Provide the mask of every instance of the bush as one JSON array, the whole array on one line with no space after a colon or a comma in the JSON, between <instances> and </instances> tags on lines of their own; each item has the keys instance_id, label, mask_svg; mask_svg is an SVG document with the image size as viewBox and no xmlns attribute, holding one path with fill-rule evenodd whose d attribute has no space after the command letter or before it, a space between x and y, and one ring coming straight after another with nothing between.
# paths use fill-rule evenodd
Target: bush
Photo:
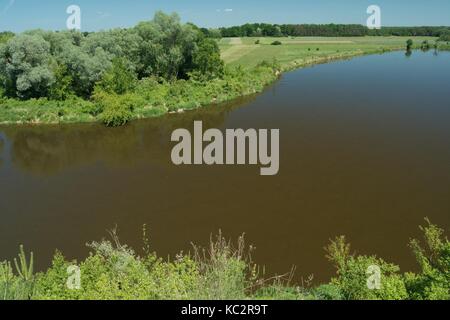
<instances>
[{"instance_id":1,"label":"bush","mask_svg":"<svg viewBox=\"0 0 450 320\"><path fill-rule=\"evenodd\" d=\"M282 42L281 42L277 40L277 41L272 42L271 45L277 46L282 45Z\"/></svg>"},{"instance_id":2,"label":"bush","mask_svg":"<svg viewBox=\"0 0 450 320\"><path fill-rule=\"evenodd\" d=\"M121 95L126 93L133 89L134 89L137 80L136 75L130 68L130 66L127 66L127 61L122 58L115 58L112 63L111 68L104 74L102 79L96 85L102 90L109 93Z\"/></svg>"},{"instance_id":3,"label":"bush","mask_svg":"<svg viewBox=\"0 0 450 320\"><path fill-rule=\"evenodd\" d=\"M407 50L411 50L412 47L414 43L412 39L408 39L406 43L407 47Z\"/></svg>"},{"instance_id":4,"label":"bush","mask_svg":"<svg viewBox=\"0 0 450 320\"><path fill-rule=\"evenodd\" d=\"M174 261L162 260L149 250L148 240L144 241L144 256L140 256L133 250L119 241L115 231L111 232L112 241L93 242L89 246L91 250L90 256L80 263L67 261L61 253L56 252L51 267L44 273L33 274L33 256L28 257L21 246L19 257L14 263L6 262L0 263L0 299L68 299L97 300L101 299L146 300L150 299L179 300L219 299L224 300L261 299L303 300L307 299L330 300L407 300L449 300L450 245L442 230L427 221L428 225L422 228L425 240L426 249L416 240L411 240L411 246L421 267L421 273L417 274L409 273L401 275L398 267L373 256L354 256L344 237L337 238L327 247L328 257L335 265L337 273L330 283L309 289L310 281L306 282L307 288L289 286L290 275L276 278L272 281L265 281L259 273L258 268L250 258L252 247L247 247L242 236L235 247L220 234L217 238L211 239L209 248L194 248L194 256L177 255ZM67 267L78 264L81 274L81 289L71 291L67 286L68 274ZM381 273L381 290L370 290L367 285L368 275L368 266L379 266Z\"/></svg>"},{"instance_id":5,"label":"bush","mask_svg":"<svg viewBox=\"0 0 450 320\"><path fill-rule=\"evenodd\" d=\"M403 300L408 298L408 294L405 285L399 272L400 270L398 266L384 262L383 260L376 257L360 256L354 256L350 251L350 245L347 244L344 237L338 237L327 248L327 258L334 263L337 272L336 277L332 279L332 284L337 287L345 300ZM367 282L368 278L367 270L372 266L377 266L381 272L381 289L370 289Z\"/></svg>"},{"instance_id":6,"label":"bush","mask_svg":"<svg viewBox=\"0 0 450 320\"><path fill-rule=\"evenodd\" d=\"M320 286L313 290L313 294L316 299L321 300L343 300L343 296L342 295L339 287L335 285L331 284L326 284Z\"/></svg>"},{"instance_id":7,"label":"bush","mask_svg":"<svg viewBox=\"0 0 450 320\"><path fill-rule=\"evenodd\" d=\"M96 110L100 113L100 117L103 123L107 126L113 127L120 126L125 124L132 119L133 113L132 114L133 106L130 102L128 95L122 96L115 94L111 94L103 91L97 90L94 94L93 98L95 102L96 106Z\"/></svg>"},{"instance_id":8,"label":"bush","mask_svg":"<svg viewBox=\"0 0 450 320\"><path fill-rule=\"evenodd\" d=\"M406 285L410 296L414 299L450 300L450 243L444 235L444 231L433 224L427 219L427 226L421 227L426 245L425 249L418 240L411 240L410 246L421 269L421 273L417 275L411 274L406 274Z\"/></svg>"},{"instance_id":9,"label":"bush","mask_svg":"<svg viewBox=\"0 0 450 320\"><path fill-rule=\"evenodd\" d=\"M443 31L440 35L440 36L438 40L443 42L447 42L450 41L450 31L448 30Z\"/></svg>"},{"instance_id":10,"label":"bush","mask_svg":"<svg viewBox=\"0 0 450 320\"><path fill-rule=\"evenodd\" d=\"M238 248L234 249L231 244L220 236L216 240L212 240L208 250L197 248L195 258L179 255L174 262L163 261L150 251L147 243L144 249L145 254L143 258L137 255L131 248L121 244L114 231L112 233L113 241L92 242L89 246L92 250L88 258L79 265L81 273L81 288L77 290L69 290L66 285L67 277L67 267L76 262L68 263L60 253L56 254L51 268L44 274L38 276L34 299L57 299L110 300L136 300L161 299L166 300L179 299L244 299L248 293L247 289L254 285L253 266L245 257L244 243L242 237L239 243Z\"/></svg>"}]
</instances>

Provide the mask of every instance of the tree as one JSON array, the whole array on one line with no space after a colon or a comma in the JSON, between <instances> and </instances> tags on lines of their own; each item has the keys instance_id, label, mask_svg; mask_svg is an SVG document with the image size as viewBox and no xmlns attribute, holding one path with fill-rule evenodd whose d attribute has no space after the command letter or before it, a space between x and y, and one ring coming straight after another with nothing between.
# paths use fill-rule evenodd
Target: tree
<instances>
[{"instance_id":1,"label":"tree","mask_svg":"<svg viewBox=\"0 0 450 320\"><path fill-rule=\"evenodd\" d=\"M52 70L55 80L51 86L48 95L50 99L63 101L75 93L72 90L72 85L73 79L68 73L67 67L58 63L54 63Z\"/></svg>"},{"instance_id":2,"label":"tree","mask_svg":"<svg viewBox=\"0 0 450 320\"><path fill-rule=\"evenodd\" d=\"M450 30L442 30L439 37L439 41L448 42L450 41Z\"/></svg>"},{"instance_id":3,"label":"tree","mask_svg":"<svg viewBox=\"0 0 450 320\"><path fill-rule=\"evenodd\" d=\"M121 95L124 94L134 88L137 79L135 74L127 64L126 60L122 58L115 58L112 63L112 66L104 73L102 80L97 84L101 89L109 93L113 93Z\"/></svg>"},{"instance_id":4,"label":"tree","mask_svg":"<svg viewBox=\"0 0 450 320\"><path fill-rule=\"evenodd\" d=\"M15 36L15 34L11 32L7 31L5 32L0 32L0 44L3 43L9 42L7 41L9 40Z\"/></svg>"},{"instance_id":5,"label":"tree","mask_svg":"<svg viewBox=\"0 0 450 320\"><path fill-rule=\"evenodd\" d=\"M50 66L51 57L50 52L50 44L40 36L23 34L10 39L8 42L0 47L0 72L7 95L24 99L42 97L46 96L50 87L54 81L54 76Z\"/></svg>"},{"instance_id":6,"label":"tree","mask_svg":"<svg viewBox=\"0 0 450 320\"><path fill-rule=\"evenodd\" d=\"M182 25L178 14L167 15L161 12L157 12L153 20L148 22L142 22L135 27L135 30L142 39L139 50L141 67L138 71L139 77L147 77L153 75L162 77L166 79L181 78L187 78L189 72L193 71L193 55L196 49L197 41L204 37L200 30L196 30L191 24Z\"/></svg>"},{"instance_id":7,"label":"tree","mask_svg":"<svg viewBox=\"0 0 450 320\"><path fill-rule=\"evenodd\" d=\"M406 43L407 45L407 51L410 51L413 45L413 41L412 39L408 39Z\"/></svg>"},{"instance_id":8,"label":"tree","mask_svg":"<svg viewBox=\"0 0 450 320\"><path fill-rule=\"evenodd\" d=\"M199 43L198 48L194 55L193 61L194 63L195 71L200 74L203 78L208 79L216 78L222 76L224 72L224 63L221 59L220 52L217 42L212 39L206 38Z\"/></svg>"},{"instance_id":9,"label":"tree","mask_svg":"<svg viewBox=\"0 0 450 320\"><path fill-rule=\"evenodd\" d=\"M426 40L425 39L422 43L421 48L423 51L426 51L430 49L430 45L428 41Z\"/></svg>"}]
</instances>

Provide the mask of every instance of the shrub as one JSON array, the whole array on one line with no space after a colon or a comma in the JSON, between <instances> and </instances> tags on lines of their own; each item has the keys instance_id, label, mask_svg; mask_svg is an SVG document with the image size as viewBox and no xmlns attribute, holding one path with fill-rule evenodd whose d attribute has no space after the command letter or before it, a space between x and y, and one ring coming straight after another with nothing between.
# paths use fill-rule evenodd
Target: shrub
<instances>
[{"instance_id":1,"label":"shrub","mask_svg":"<svg viewBox=\"0 0 450 320\"><path fill-rule=\"evenodd\" d=\"M316 299L321 300L343 300L343 296L342 295L339 287L335 285L331 284L326 284L320 286L313 290L313 295Z\"/></svg>"},{"instance_id":2,"label":"shrub","mask_svg":"<svg viewBox=\"0 0 450 320\"><path fill-rule=\"evenodd\" d=\"M412 47L414 43L412 39L408 39L406 43L407 47L408 52L410 50L411 50Z\"/></svg>"},{"instance_id":3,"label":"shrub","mask_svg":"<svg viewBox=\"0 0 450 320\"><path fill-rule=\"evenodd\" d=\"M441 32L439 39L439 41L446 42L450 41L450 30L443 30L445 31Z\"/></svg>"},{"instance_id":4,"label":"shrub","mask_svg":"<svg viewBox=\"0 0 450 320\"><path fill-rule=\"evenodd\" d=\"M132 111L133 107L129 100L128 101L128 96L119 96L115 94L110 94L106 92L97 90L94 94L93 98L95 102L97 110L101 111L100 116L103 123L107 126L115 127L116 126L120 126L125 124L132 119L133 114Z\"/></svg>"},{"instance_id":5,"label":"shrub","mask_svg":"<svg viewBox=\"0 0 450 320\"><path fill-rule=\"evenodd\" d=\"M410 241L410 246L415 256L421 270L421 273L417 275L411 273L406 275L406 286L411 297L414 299L450 300L450 243L444 235L444 230L434 225L426 218L427 226L420 227L423 233L426 246L424 248L420 242L415 239Z\"/></svg>"},{"instance_id":6,"label":"shrub","mask_svg":"<svg viewBox=\"0 0 450 320\"><path fill-rule=\"evenodd\" d=\"M102 90L109 93L114 93L120 95L127 93L135 87L137 79L135 74L130 68L130 66L127 66L127 62L122 58L115 58L112 63L112 65L103 76L103 78L96 85Z\"/></svg>"},{"instance_id":7,"label":"shrub","mask_svg":"<svg viewBox=\"0 0 450 320\"><path fill-rule=\"evenodd\" d=\"M271 45L277 46L282 45L282 42L281 42L277 40L277 41L272 42Z\"/></svg>"},{"instance_id":8,"label":"shrub","mask_svg":"<svg viewBox=\"0 0 450 320\"><path fill-rule=\"evenodd\" d=\"M327 258L334 263L337 272L331 283L338 288L344 299L349 300L403 300L408 298L408 294L404 283L399 273L400 270L398 266L384 262L383 260L376 257L360 256L354 256L350 251L350 245L346 243L345 237L338 237L327 248ZM370 266L378 266L381 272L381 287L379 290L375 289L369 289L367 271Z\"/></svg>"}]
</instances>

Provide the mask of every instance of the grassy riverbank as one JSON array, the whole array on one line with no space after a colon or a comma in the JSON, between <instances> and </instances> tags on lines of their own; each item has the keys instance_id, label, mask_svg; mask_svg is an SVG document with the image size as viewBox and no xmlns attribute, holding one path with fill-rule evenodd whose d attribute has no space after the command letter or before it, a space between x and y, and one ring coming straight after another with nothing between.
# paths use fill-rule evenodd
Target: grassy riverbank
<instances>
[{"instance_id":1,"label":"grassy riverbank","mask_svg":"<svg viewBox=\"0 0 450 320\"><path fill-rule=\"evenodd\" d=\"M101 93L93 96L92 100L87 100L77 97L72 97L64 101L53 101L46 98L27 100L23 101L9 98L0 98L0 124L23 124L27 123L36 124L51 123L49 124L88 122L96 122L101 121L111 125L121 125L133 119L155 117L170 113L180 112L227 101L243 96L261 92L265 87L276 80L279 74L279 66L274 63L261 63L249 72L247 72L241 68L231 68L226 70L223 77L205 81L191 80L159 81L155 79L149 78L140 81L133 90L123 95Z\"/></svg>"},{"instance_id":2,"label":"grassy riverbank","mask_svg":"<svg viewBox=\"0 0 450 320\"><path fill-rule=\"evenodd\" d=\"M24 124L94 122L101 121L108 125L121 125L131 120L159 116L169 113L180 112L231 100L243 96L260 92L268 85L274 82L281 72L316 64L363 55L387 52L405 48L406 37L370 37L350 38L229 38L220 40L219 44L226 67L223 76L208 80L203 79L175 80L171 81L154 78L144 78L125 94L116 94L94 93L90 99L85 99L72 95L61 101L51 100L47 98L24 100L4 97L0 98L0 124ZM425 40L432 42L433 38L414 37L414 42L417 47ZM279 41L281 45L270 45L275 41Z\"/></svg>"},{"instance_id":3,"label":"grassy riverbank","mask_svg":"<svg viewBox=\"0 0 450 320\"><path fill-rule=\"evenodd\" d=\"M151 251L144 229L144 255L138 255L130 248L120 243L115 233L111 233L112 241L93 242L89 245L92 251L89 257L80 263L66 260L61 253L56 253L51 267L46 272L34 274L33 269L33 255L27 255L22 249L17 260L0 263L0 299L45 299L79 299L83 300L114 299L150 300L162 299L166 300L177 299L187 300L210 299L226 300L243 299L322 300L397 300L450 299L450 243L444 236L444 231L429 223L422 229L424 236L424 244L415 239L410 242L410 247L418 262L421 272L416 274L410 273L401 273L398 266L386 262L375 256L358 256L351 253L350 246L343 237L336 238L326 249L327 257L336 268L336 276L327 284L319 285L305 281L302 287L297 286L289 281L289 275L267 279L259 273L259 269L251 260L251 249L245 245L243 237L234 246L220 235L211 241L209 249L194 248L193 254L187 255L180 254L172 261L163 260ZM377 272L377 268L381 272L379 285L371 272Z\"/></svg>"}]
</instances>

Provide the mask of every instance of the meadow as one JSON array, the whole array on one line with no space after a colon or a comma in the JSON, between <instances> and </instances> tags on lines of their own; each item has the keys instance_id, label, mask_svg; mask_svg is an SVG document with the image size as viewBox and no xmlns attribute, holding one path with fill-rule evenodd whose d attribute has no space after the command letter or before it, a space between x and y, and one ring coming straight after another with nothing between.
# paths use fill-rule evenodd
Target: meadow
<instances>
[{"instance_id":1,"label":"meadow","mask_svg":"<svg viewBox=\"0 0 450 320\"><path fill-rule=\"evenodd\" d=\"M219 41L219 46L221 50L221 56L227 65L232 66L240 66L251 68L255 66L263 60L272 61L275 59L286 69L290 69L304 65L314 63L314 61L336 59L372 53L380 53L389 51L405 49L407 40L412 39L418 48L423 41L433 44L436 38L430 37L371 37L266 37L224 38ZM278 40L282 45L271 45Z\"/></svg>"}]
</instances>

